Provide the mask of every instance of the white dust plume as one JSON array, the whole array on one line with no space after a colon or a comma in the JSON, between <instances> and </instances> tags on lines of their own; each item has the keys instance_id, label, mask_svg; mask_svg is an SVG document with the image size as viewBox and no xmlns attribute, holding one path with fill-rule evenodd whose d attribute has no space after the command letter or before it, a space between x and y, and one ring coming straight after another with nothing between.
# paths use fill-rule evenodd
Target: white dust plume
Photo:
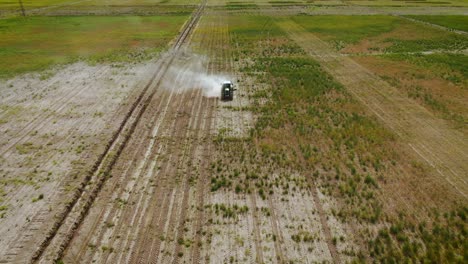
<instances>
[{"instance_id":1,"label":"white dust plume","mask_svg":"<svg viewBox=\"0 0 468 264\"><path fill-rule=\"evenodd\" d=\"M222 82L231 80L229 76L220 74L210 74L207 69L208 63L208 59L206 56L194 54L189 52L184 52L178 55L171 65L165 75L161 86L166 89L175 91L175 92L180 93L194 89L202 89L204 97L216 97L220 95Z\"/></svg>"}]
</instances>

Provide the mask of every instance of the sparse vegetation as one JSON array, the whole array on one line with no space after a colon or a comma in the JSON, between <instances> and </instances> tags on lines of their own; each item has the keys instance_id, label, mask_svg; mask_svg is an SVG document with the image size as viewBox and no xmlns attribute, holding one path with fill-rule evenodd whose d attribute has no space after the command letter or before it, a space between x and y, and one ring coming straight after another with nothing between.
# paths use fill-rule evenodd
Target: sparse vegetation
<instances>
[{"instance_id":1,"label":"sparse vegetation","mask_svg":"<svg viewBox=\"0 0 468 264\"><path fill-rule=\"evenodd\" d=\"M393 146L396 138L365 113L345 90L314 61L300 56L304 53L298 49L287 56L276 56L272 53L255 54L256 43L263 43L262 38L277 39L281 38L281 32L273 26L256 30L254 25L250 31L243 32L233 29L241 44L239 58L254 58L254 63L247 63L242 70L245 74L255 73L260 82L268 82L272 87L268 96L262 90L251 96L255 100L266 98L268 102L262 105L258 104L253 108L260 115L255 128L251 134L251 138L258 146L260 153L252 155L256 163L260 161L276 171L285 170L314 170L313 176L320 184L326 193L335 197L340 197L344 204L336 215L345 222L354 221L369 225L378 225L387 221L392 217L386 213L385 205L377 199L382 196L380 180L385 182L384 175L394 174L399 155L386 146ZM380 261L405 260L394 256L409 256L413 246L405 244L406 238L421 239L423 235L419 233L411 233L405 229L404 234L394 238L395 248L386 243L387 248L374 257ZM250 181L249 186L255 185L258 195L263 199L267 199L265 188L272 190L276 184L270 185L276 178L258 176L262 172L255 169L255 173L246 172L244 181L242 176L240 182ZM287 180L283 187L282 195L294 195L296 189ZM229 146L225 143L222 149L240 157L239 147ZM290 237L295 242L303 241L304 237L296 233ZM444 246L445 250L461 253L462 247L453 248ZM331 243L337 245L345 238L333 237ZM235 192L241 193L242 185L236 183ZM373 238L374 234L370 234L363 239ZM454 232L461 235L460 230L450 229ZM412 259L423 259L422 254ZM357 259L361 258L362 254L357 254ZM353 35L357 41L359 35ZM253 37L254 32L257 32L257 37ZM403 216L405 222L409 217ZM388 250L393 253L385 255ZM428 252L421 249L424 254Z\"/></svg>"},{"instance_id":2,"label":"sparse vegetation","mask_svg":"<svg viewBox=\"0 0 468 264\"><path fill-rule=\"evenodd\" d=\"M45 197L43 196L45 195L41 194L37 197L32 199L33 204L34 203L43 199Z\"/></svg>"},{"instance_id":3,"label":"sparse vegetation","mask_svg":"<svg viewBox=\"0 0 468 264\"><path fill-rule=\"evenodd\" d=\"M466 216L463 175L465 109L467 77L466 56L458 51L467 48L466 36L397 16L381 15L307 15L325 12L346 14L367 9L358 7L362 2L336 8L323 8L324 1L215 1L191 14L202 16L185 22L195 3L184 0L107 0L109 10L102 13L100 0L74 2L72 7L53 7L49 16L7 17L0 24L0 78L8 78L20 73L46 69L39 74L9 80L0 86L0 148L0 222L7 235L0 239L0 262L12 262L10 249L22 248L21 256L30 259L32 254L39 257L73 259L83 262L125 262L132 261L232 263L367 263L467 263ZM213 85L191 79L192 71L233 80L238 90L231 102L205 96L204 91L194 88ZM173 49L155 62L135 63L155 57L175 35L184 22L180 37L171 42ZM49 67L79 60L89 63L68 66L66 80ZM441 135L452 135L452 126L457 123L456 137L444 137L442 157L432 147ZM386 121L393 118L410 122L416 127L408 130L394 129L406 124ZM39 246L29 240L30 235L44 235L45 242ZM400 111L399 106L414 104L420 112ZM456 159L456 166L445 168L438 160ZM49 3L69 3L61 0L43 0ZM1 69L20 58L23 62ZM178 86L179 80L188 84L187 89ZM363 95L370 88L376 88L374 93ZM453 24L461 18L447 18ZM372 8L376 14L386 9ZM92 11L99 15L81 16ZM396 108L385 107L387 101ZM378 0L373 5L386 4ZM430 117L419 119L418 114Z\"/></svg>"}]
</instances>

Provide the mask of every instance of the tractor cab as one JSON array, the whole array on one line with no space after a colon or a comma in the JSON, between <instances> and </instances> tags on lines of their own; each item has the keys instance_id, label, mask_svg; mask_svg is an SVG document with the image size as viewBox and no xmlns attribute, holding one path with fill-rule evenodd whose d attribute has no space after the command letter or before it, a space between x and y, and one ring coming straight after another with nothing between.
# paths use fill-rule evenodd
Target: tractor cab
<instances>
[{"instance_id":1,"label":"tractor cab","mask_svg":"<svg viewBox=\"0 0 468 264\"><path fill-rule=\"evenodd\" d=\"M233 100L234 91L237 89L234 89L234 84L230 81L226 81L222 83L221 88L221 100L225 101L229 100Z\"/></svg>"}]
</instances>

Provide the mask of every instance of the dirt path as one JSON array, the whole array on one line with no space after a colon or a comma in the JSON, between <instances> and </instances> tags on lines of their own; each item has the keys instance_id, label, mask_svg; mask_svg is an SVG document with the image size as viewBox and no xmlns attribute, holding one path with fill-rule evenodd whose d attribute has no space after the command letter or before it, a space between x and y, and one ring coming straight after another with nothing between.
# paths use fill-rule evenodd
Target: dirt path
<instances>
[{"instance_id":1,"label":"dirt path","mask_svg":"<svg viewBox=\"0 0 468 264\"><path fill-rule=\"evenodd\" d=\"M393 87L348 57L341 56L324 42L292 21L284 21L278 23L289 35L295 41L341 83L380 120L403 140L407 143L421 161L429 165L435 171L434 175L441 178L463 197L467 198L468 187L466 175L468 175L468 141L466 135L451 128L449 124L439 119L419 105L401 94Z\"/></svg>"}]
</instances>

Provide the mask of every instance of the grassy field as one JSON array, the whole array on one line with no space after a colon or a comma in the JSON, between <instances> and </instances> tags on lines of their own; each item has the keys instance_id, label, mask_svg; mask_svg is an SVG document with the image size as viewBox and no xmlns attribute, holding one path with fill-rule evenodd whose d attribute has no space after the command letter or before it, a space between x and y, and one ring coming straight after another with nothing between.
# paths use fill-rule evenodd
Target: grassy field
<instances>
[{"instance_id":1,"label":"grassy field","mask_svg":"<svg viewBox=\"0 0 468 264\"><path fill-rule=\"evenodd\" d=\"M258 5L252 2L238 2L232 1L234 2L226 2L226 6L225 7L229 10L233 10L250 9L254 9L258 8Z\"/></svg>"},{"instance_id":2,"label":"grassy field","mask_svg":"<svg viewBox=\"0 0 468 264\"><path fill-rule=\"evenodd\" d=\"M318 34L318 36L325 40L333 43L338 50L347 50L359 52L373 51L396 52L420 52L428 50L443 50L464 49L468 47L468 37L459 35L409 21L401 18L389 16L297 16L292 18L296 22L300 24L310 32Z\"/></svg>"},{"instance_id":3,"label":"grassy field","mask_svg":"<svg viewBox=\"0 0 468 264\"><path fill-rule=\"evenodd\" d=\"M356 43L365 38L377 36L383 33L389 32L396 28L400 19L389 16L296 16L292 19L301 25L311 32L317 33L326 40L339 41L347 43Z\"/></svg>"},{"instance_id":4,"label":"grassy field","mask_svg":"<svg viewBox=\"0 0 468 264\"><path fill-rule=\"evenodd\" d=\"M178 0L108 0L104 1L94 0L43 0L39 1L23 1L24 10L27 16L62 16L70 15L77 16L82 15L84 16L92 14L97 15L126 15L130 16L143 15L163 15L167 14L184 15L188 15L192 12L194 7L200 3L200 1ZM18 1L12 1L0 0L0 17L7 18L13 17L21 15L21 10Z\"/></svg>"},{"instance_id":5,"label":"grassy field","mask_svg":"<svg viewBox=\"0 0 468 264\"><path fill-rule=\"evenodd\" d=\"M418 16L407 16L415 19L420 20L439 25L452 29L466 31L468 31L468 16L458 16L454 15L446 16L434 16L420 15Z\"/></svg>"},{"instance_id":6,"label":"grassy field","mask_svg":"<svg viewBox=\"0 0 468 264\"><path fill-rule=\"evenodd\" d=\"M188 16L151 16L147 17L121 16L116 17L108 16L78 16L76 17L41 17L15 18L0 20L0 77L8 77L20 73L45 69L54 64L70 62L82 58L93 61L130 61L146 56L151 52L161 51L176 34Z\"/></svg>"}]
</instances>

